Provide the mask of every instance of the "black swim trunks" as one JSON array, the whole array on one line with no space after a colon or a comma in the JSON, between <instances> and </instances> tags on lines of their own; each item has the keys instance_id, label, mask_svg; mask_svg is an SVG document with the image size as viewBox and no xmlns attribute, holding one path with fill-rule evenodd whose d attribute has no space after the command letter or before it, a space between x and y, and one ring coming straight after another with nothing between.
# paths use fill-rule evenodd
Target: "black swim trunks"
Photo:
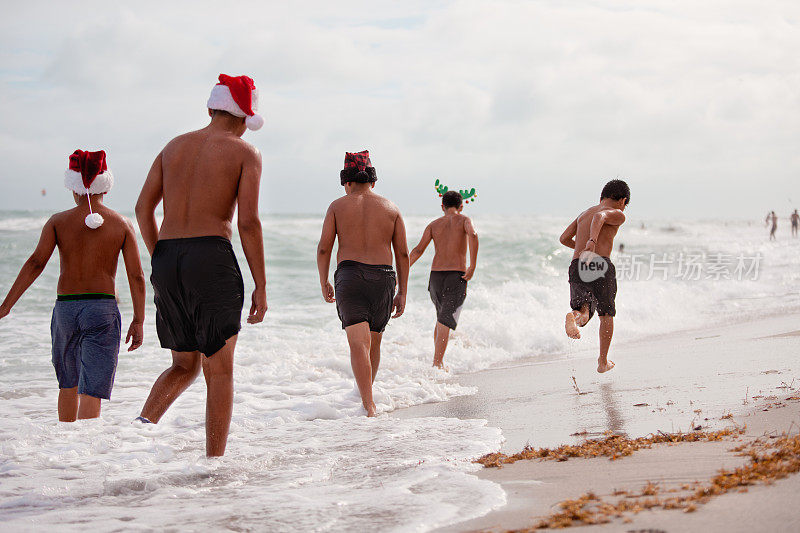
<instances>
[{"instance_id":1,"label":"black swim trunks","mask_svg":"<svg viewBox=\"0 0 800 533\"><path fill-rule=\"evenodd\" d=\"M431 271L428 288L431 299L435 306L437 314L437 321L455 331L462 306L466 298L467 286L467 281L463 279L465 271Z\"/></svg>"},{"instance_id":2,"label":"black swim trunks","mask_svg":"<svg viewBox=\"0 0 800 533\"><path fill-rule=\"evenodd\" d=\"M570 305L573 310L580 310L584 304L589 304L589 318L591 318L596 310L599 316L615 316L616 312L615 305L615 298L617 290L616 274L615 267L608 257L601 257L605 262L604 272L584 270L582 277L579 263L581 258L573 259L568 269L570 289ZM603 263L596 259L592 261L595 265Z\"/></svg>"},{"instance_id":3,"label":"black swim trunks","mask_svg":"<svg viewBox=\"0 0 800 533\"><path fill-rule=\"evenodd\" d=\"M396 275L391 265L372 265L349 260L339 262L334 276L335 294L337 311L343 328L363 322L368 322L370 331L377 332L383 332L390 318L396 285Z\"/></svg>"},{"instance_id":4,"label":"black swim trunks","mask_svg":"<svg viewBox=\"0 0 800 533\"><path fill-rule=\"evenodd\" d=\"M230 240L217 236L159 240L153 250L151 279L155 295L157 333L162 347L181 352L198 351L210 357L222 348L228 339L239 332L244 298L243 279Z\"/></svg>"}]
</instances>

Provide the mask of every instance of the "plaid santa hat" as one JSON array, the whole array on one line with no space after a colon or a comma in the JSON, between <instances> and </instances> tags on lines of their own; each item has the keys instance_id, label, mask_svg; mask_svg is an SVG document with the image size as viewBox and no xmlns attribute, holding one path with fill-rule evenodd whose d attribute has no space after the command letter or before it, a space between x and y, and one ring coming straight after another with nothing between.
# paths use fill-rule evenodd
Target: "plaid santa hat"
<instances>
[{"instance_id":1,"label":"plaid santa hat","mask_svg":"<svg viewBox=\"0 0 800 533\"><path fill-rule=\"evenodd\" d=\"M245 122L248 129L257 130L263 126L264 120L262 116L256 113L258 106L258 92L252 79L246 76L231 76L220 74L218 83L212 90L206 106L210 109L225 111L237 117L247 117Z\"/></svg>"},{"instance_id":2,"label":"plaid santa hat","mask_svg":"<svg viewBox=\"0 0 800 533\"><path fill-rule=\"evenodd\" d=\"M107 167L105 151L90 152L77 149L69 158L69 165L65 173L65 187L79 195L86 195L89 206L90 213L85 219L85 224L92 229L96 229L102 225L104 220L100 214L92 212L90 194L105 194L112 188L114 180L111 172Z\"/></svg>"},{"instance_id":3,"label":"plaid santa hat","mask_svg":"<svg viewBox=\"0 0 800 533\"><path fill-rule=\"evenodd\" d=\"M348 182L371 183L377 181L376 172L371 162L368 149L357 153L345 152L344 168L340 173L341 184L343 185Z\"/></svg>"}]
</instances>

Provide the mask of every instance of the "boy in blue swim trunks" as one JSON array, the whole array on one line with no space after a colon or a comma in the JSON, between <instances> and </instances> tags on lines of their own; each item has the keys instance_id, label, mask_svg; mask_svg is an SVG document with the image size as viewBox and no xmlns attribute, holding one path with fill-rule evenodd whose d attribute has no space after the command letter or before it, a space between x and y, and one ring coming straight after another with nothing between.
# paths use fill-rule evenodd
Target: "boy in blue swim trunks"
<instances>
[{"instance_id":1,"label":"boy in blue swim trunks","mask_svg":"<svg viewBox=\"0 0 800 533\"><path fill-rule=\"evenodd\" d=\"M57 288L58 295L51 321L52 359L59 385L58 410L59 420L65 422L100 417L101 399L110 399L121 341L121 319L115 295L115 279L119 253L123 255L133 301L134 315L126 336L126 342L131 342L128 352L142 345L145 292L145 284L134 230L130 221L103 205L102 200L113 184L113 178L106 165L105 153L76 150L70 157L64 185L73 192L76 207L53 215L44 226L38 245L23 267L0 307L0 319L6 316L25 291L42 272L56 247L59 252L61 270Z\"/></svg>"}]
</instances>

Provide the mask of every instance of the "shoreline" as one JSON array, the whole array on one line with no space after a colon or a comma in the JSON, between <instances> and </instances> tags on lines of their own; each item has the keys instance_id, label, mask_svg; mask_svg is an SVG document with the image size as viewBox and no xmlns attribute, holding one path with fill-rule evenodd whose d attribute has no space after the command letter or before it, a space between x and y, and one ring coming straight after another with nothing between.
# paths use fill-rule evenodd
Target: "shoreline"
<instances>
[{"instance_id":1,"label":"shoreline","mask_svg":"<svg viewBox=\"0 0 800 533\"><path fill-rule=\"evenodd\" d=\"M501 430L506 440L500 450L509 454L520 451L524 446L547 447L577 443L609 433L637 437L661 432L670 433L725 429L733 422L747 426L746 439L765 432L797 431L800 426L800 402L786 399L800 386L800 363L794 358L800 347L797 315L782 314L729 324L662 335L613 347L610 357L618 365L610 374L595 374L591 350L572 351L571 358L542 361L525 360L451 378L460 384L477 388L477 394L397 410L391 415L400 418L429 417L481 418ZM506 504L477 519L450 525L438 531L502 530L533 527L541 517L554 511L561 500L575 499L590 490L602 494L621 488L636 490L648 480L660 482L707 480L721 468L742 465L745 459L728 452L732 441L658 445L611 463L607 458L574 459L564 462L525 460L510 465L478 471L477 477L499 483L507 494ZM772 487L756 487L748 494L727 494L698 507L698 512L648 511L632 517L632 524L656 527L691 520L686 527L716 530L717 514L741 498L772 498L758 495L779 486L789 487L774 494L779 501L800 491L800 476L791 476ZM800 524L800 514L789 505L772 509L771 530L782 530L782 524ZM619 519L603 527L617 530L624 525ZM647 368L661 368L656 376ZM615 487L607 486L611 479L618 480Z\"/></svg>"},{"instance_id":2,"label":"shoreline","mask_svg":"<svg viewBox=\"0 0 800 533\"><path fill-rule=\"evenodd\" d=\"M532 460L523 460L498 468L485 468L477 474L479 478L499 483L507 493L507 504L481 517L436 530L442 532L528 530L562 510L561 503L591 493L603 502L628 500L629 495L655 499L690 494L724 469L729 471L749 464L748 458L735 450L761 439L766 442L781 434L797 435L800 418L800 400L792 400L790 405L779 408L765 408L765 404L754 406L746 413L729 419L730 428L747 426L743 435L724 437L720 440L683 443L655 444L649 448L634 451L631 455L611 460L607 457L569 459L565 462ZM800 487L800 475L794 473L783 479L740 488L691 506L689 510L656 508L622 513L621 517L606 516L609 522L596 524L574 523L573 527L591 526L600 531L640 530L659 531L797 531L800 526L800 513L795 510L796 495Z\"/></svg>"}]
</instances>

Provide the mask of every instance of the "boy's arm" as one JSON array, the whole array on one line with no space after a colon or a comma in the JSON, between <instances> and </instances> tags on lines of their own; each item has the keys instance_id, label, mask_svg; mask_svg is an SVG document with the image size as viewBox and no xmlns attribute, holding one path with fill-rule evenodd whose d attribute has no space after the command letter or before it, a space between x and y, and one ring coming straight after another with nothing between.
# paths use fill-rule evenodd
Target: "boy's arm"
<instances>
[{"instance_id":1,"label":"boy's arm","mask_svg":"<svg viewBox=\"0 0 800 533\"><path fill-rule=\"evenodd\" d=\"M133 351L142 345L143 339L143 327L145 300L145 278L143 272L134 228L131 222L125 219L126 236L122 249L122 253L132 298L134 315L124 342L131 342L128 352Z\"/></svg>"},{"instance_id":2,"label":"boy's arm","mask_svg":"<svg viewBox=\"0 0 800 533\"><path fill-rule=\"evenodd\" d=\"M137 201L135 209L136 218L144 241L148 250L151 255L158 240L158 228L155 215L156 208L163 198L162 154L160 152L154 161L148 174Z\"/></svg>"},{"instance_id":3,"label":"boy's arm","mask_svg":"<svg viewBox=\"0 0 800 533\"><path fill-rule=\"evenodd\" d=\"M589 237L585 249L594 253L596 244L603 225L609 225L618 226L625 222L625 217L623 212L617 209L610 209L597 212L593 217L591 223Z\"/></svg>"},{"instance_id":4,"label":"boy's arm","mask_svg":"<svg viewBox=\"0 0 800 533\"><path fill-rule=\"evenodd\" d=\"M432 239L432 231L430 223L425 229L418 245L411 251L410 256L410 266L412 266L422 255L426 249Z\"/></svg>"},{"instance_id":5,"label":"boy's arm","mask_svg":"<svg viewBox=\"0 0 800 533\"><path fill-rule=\"evenodd\" d=\"M326 214L323 224L322 231L317 250L317 263L318 267L320 284L324 300L329 303L335 302L335 291L328 278L332 251L336 236L336 226L334 210L331 205Z\"/></svg>"},{"instance_id":6,"label":"boy's arm","mask_svg":"<svg viewBox=\"0 0 800 533\"><path fill-rule=\"evenodd\" d=\"M0 306L0 319L8 315L11 309L27 289L40 274L44 269L56 246L56 234L53 218L50 218L43 228L37 247L21 269L15 281L9 291L5 299Z\"/></svg>"},{"instance_id":7,"label":"boy's arm","mask_svg":"<svg viewBox=\"0 0 800 533\"><path fill-rule=\"evenodd\" d=\"M465 225L465 230L467 235L470 257L470 264L463 278L466 281L470 281L474 274L476 266L477 260L479 242L477 233L471 220L466 216Z\"/></svg>"},{"instance_id":8,"label":"boy's arm","mask_svg":"<svg viewBox=\"0 0 800 533\"><path fill-rule=\"evenodd\" d=\"M238 228L244 252L255 286L252 296L251 308L247 320L249 324L261 323L267 310L265 262L262 228L258 208L260 182L262 166L261 154L253 147L244 163L240 179L237 199L238 207Z\"/></svg>"},{"instance_id":9,"label":"boy's arm","mask_svg":"<svg viewBox=\"0 0 800 533\"><path fill-rule=\"evenodd\" d=\"M407 286L410 267L405 226L401 215L398 211L392 241L398 277L398 292L393 301L392 309L396 311L392 318L397 318L403 314L406 302Z\"/></svg>"},{"instance_id":10,"label":"boy's arm","mask_svg":"<svg viewBox=\"0 0 800 533\"><path fill-rule=\"evenodd\" d=\"M576 245L575 238L577 231L577 219L575 219L564 231L559 239L561 244L570 248L574 249Z\"/></svg>"}]
</instances>

